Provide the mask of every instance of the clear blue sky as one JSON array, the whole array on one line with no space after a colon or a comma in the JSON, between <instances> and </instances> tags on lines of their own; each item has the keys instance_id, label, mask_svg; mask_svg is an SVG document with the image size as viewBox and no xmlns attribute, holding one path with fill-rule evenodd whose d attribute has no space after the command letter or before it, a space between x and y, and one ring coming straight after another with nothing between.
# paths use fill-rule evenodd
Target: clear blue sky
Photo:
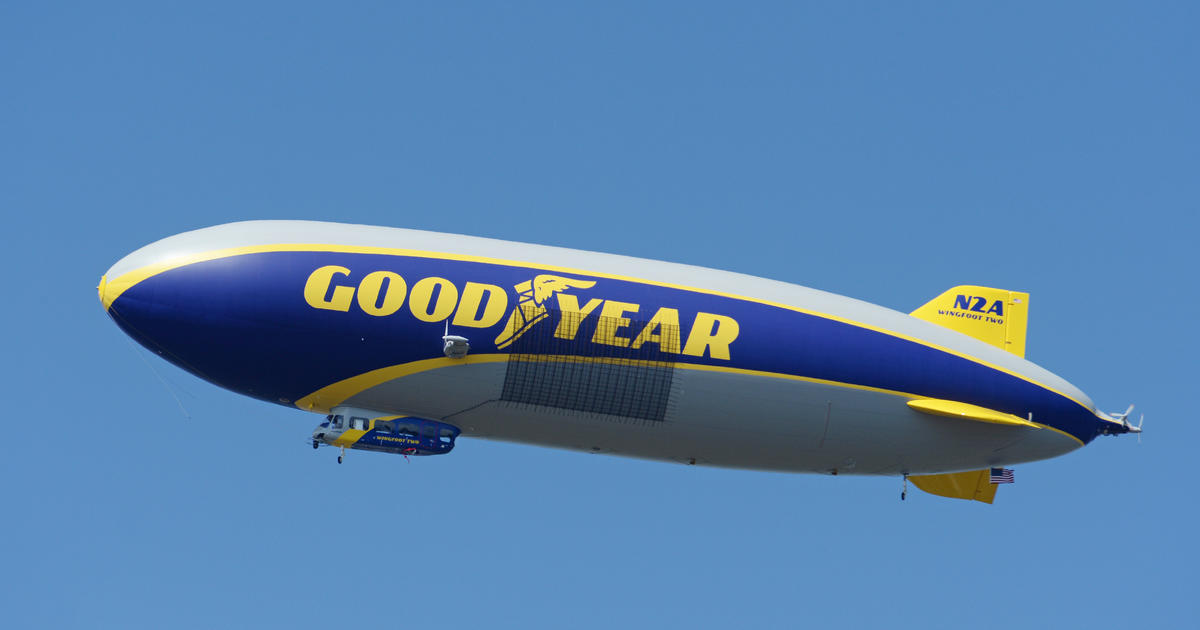
<instances>
[{"instance_id":1,"label":"clear blue sky","mask_svg":"<svg viewBox=\"0 0 1200 630\"><path fill-rule=\"evenodd\" d=\"M1179 627L1197 619L1195 479L1197 344L1196 237L1200 234L1199 11L1194 3L639 3L195 3L9 3L0 6L0 205L4 217L6 434L0 578L0 625L7 627L698 627ZM180 231L250 218L304 218L420 228L612 252L722 268L812 286L908 311L957 283L988 284L1032 293L1028 357L1078 385L1108 411L1136 402L1147 415L1145 439L1105 438L1060 459L1021 466L992 507L913 493L901 504L899 479L808 476L697 468L465 439L450 456L417 460L354 452L344 466L306 444L314 417L228 394L134 348L104 314L93 291L101 273L128 251ZM171 383L189 418L146 364Z\"/></svg>"}]
</instances>

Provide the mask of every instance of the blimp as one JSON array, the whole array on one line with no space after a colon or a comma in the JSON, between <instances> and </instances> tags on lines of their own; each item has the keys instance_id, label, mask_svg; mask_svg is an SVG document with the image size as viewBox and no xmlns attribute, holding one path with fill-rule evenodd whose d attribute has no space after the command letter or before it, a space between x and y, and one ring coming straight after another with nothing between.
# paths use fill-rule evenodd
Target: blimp
<instances>
[{"instance_id":1,"label":"blimp","mask_svg":"<svg viewBox=\"0 0 1200 630\"><path fill-rule=\"evenodd\" d=\"M1029 296L1021 291L957 285L908 313L798 285L702 267L562 248L419 230L307 221L250 221L220 225L163 238L123 257L102 276L98 289L103 308L121 330L156 355L211 383L245 396L315 414L312 447L335 446L340 464L348 449L421 456L449 454L462 436L706 466L818 474L893 476L934 495L992 503L998 485L1013 480L1010 466L1064 455L1101 436L1141 432L1129 412L1105 413L1068 381L1024 359Z\"/></svg>"}]
</instances>

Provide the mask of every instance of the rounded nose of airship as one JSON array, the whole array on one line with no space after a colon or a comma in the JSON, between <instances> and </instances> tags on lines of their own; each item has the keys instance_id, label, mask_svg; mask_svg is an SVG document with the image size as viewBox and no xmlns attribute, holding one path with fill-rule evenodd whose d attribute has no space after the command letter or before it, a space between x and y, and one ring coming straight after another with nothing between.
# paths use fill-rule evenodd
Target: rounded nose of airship
<instances>
[{"instance_id":1,"label":"rounded nose of airship","mask_svg":"<svg viewBox=\"0 0 1200 630\"><path fill-rule=\"evenodd\" d=\"M122 301L122 308L118 309L114 304L124 291L118 285L122 284L121 280L114 281L113 269L110 268L106 273L102 275L97 286L98 297L102 307L109 316L122 329L126 328L119 313L128 313L128 300Z\"/></svg>"},{"instance_id":2,"label":"rounded nose of airship","mask_svg":"<svg viewBox=\"0 0 1200 630\"><path fill-rule=\"evenodd\" d=\"M114 269L109 269L100 279L97 287L98 297L105 312L122 330L143 345L160 354L161 349L152 340L141 333L141 329L151 322L150 318L155 314L151 304L147 303L147 295L132 295L131 284L121 273L114 274Z\"/></svg>"},{"instance_id":3,"label":"rounded nose of airship","mask_svg":"<svg viewBox=\"0 0 1200 630\"><path fill-rule=\"evenodd\" d=\"M148 296L144 295L132 295L130 290L136 282L130 282L126 276L119 273L114 275L115 267L101 276L97 289L99 299L102 307L109 316L115 323L129 334L134 334L128 329L133 320L141 320L142 311L148 305L142 304Z\"/></svg>"},{"instance_id":4,"label":"rounded nose of airship","mask_svg":"<svg viewBox=\"0 0 1200 630\"><path fill-rule=\"evenodd\" d=\"M108 278L106 273L100 279L97 289L102 306L107 310L112 302L111 296L107 295L108 287Z\"/></svg>"},{"instance_id":5,"label":"rounded nose of airship","mask_svg":"<svg viewBox=\"0 0 1200 630\"><path fill-rule=\"evenodd\" d=\"M106 314L126 335L155 354L205 380L240 393L285 405L338 379L337 366L324 367L320 358L330 353L304 342L314 316L303 297L309 253L298 255L298 262L286 254L223 255L233 247L204 231L172 237L153 243L122 258L103 274L96 291Z\"/></svg>"},{"instance_id":6,"label":"rounded nose of airship","mask_svg":"<svg viewBox=\"0 0 1200 630\"><path fill-rule=\"evenodd\" d=\"M98 296L102 306L111 316L115 315L113 308L118 299L136 283L126 274L121 273L116 264L101 276L97 289Z\"/></svg>"}]
</instances>

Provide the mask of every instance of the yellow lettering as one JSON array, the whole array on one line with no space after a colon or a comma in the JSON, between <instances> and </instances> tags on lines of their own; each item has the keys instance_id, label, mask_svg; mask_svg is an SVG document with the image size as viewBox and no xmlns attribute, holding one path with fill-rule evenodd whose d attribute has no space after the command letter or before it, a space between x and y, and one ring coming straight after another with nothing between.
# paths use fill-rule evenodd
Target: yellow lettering
<instances>
[{"instance_id":1,"label":"yellow lettering","mask_svg":"<svg viewBox=\"0 0 1200 630\"><path fill-rule=\"evenodd\" d=\"M318 268L310 275L304 288L304 296L307 303L314 308L341 311L348 311L354 294L354 288L345 286L335 286L331 297L326 298L334 275L349 276L350 270L341 266L331 265Z\"/></svg>"},{"instance_id":2,"label":"yellow lettering","mask_svg":"<svg viewBox=\"0 0 1200 630\"><path fill-rule=\"evenodd\" d=\"M628 326L631 320L623 315L627 313L636 313L640 305L606 300L601 311L592 342L617 346L629 346L630 339L617 336L617 332L622 328Z\"/></svg>"},{"instance_id":3,"label":"yellow lettering","mask_svg":"<svg viewBox=\"0 0 1200 630\"><path fill-rule=\"evenodd\" d=\"M375 316L385 316L393 314L402 306L407 289L407 285L402 277L396 273L385 271L376 271L365 276L359 285L357 300L361 309L368 314ZM380 291L383 291L383 302L379 303ZM388 288L383 289L383 284L386 279Z\"/></svg>"},{"instance_id":4,"label":"yellow lettering","mask_svg":"<svg viewBox=\"0 0 1200 630\"><path fill-rule=\"evenodd\" d=\"M677 309L663 307L658 310L629 346L633 349L639 349L643 344L648 342L658 344L661 352L680 353L679 316Z\"/></svg>"},{"instance_id":5,"label":"yellow lettering","mask_svg":"<svg viewBox=\"0 0 1200 630\"><path fill-rule=\"evenodd\" d=\"M457 326L486 328L498 323L505 313L507 306L507 292L500 287L493 285L467 282L465 286L454 318L452 323ZM483 313L479 313L481 302L483 306Z\"/></svg>"},{"instance_id":6,"label":"yellow lettering","mask_svg":"<svg viewBox=\"0 0 1200 630\"><path fill-rule=\"evenodd\" d=\"M730 317L708 313L700 312L696 316L683 351L684 355L702 357L707 349L710 357L728 360L730 357L729 346L737 337L739 333L739 327L738 322Z\"/></svg>"},{"instance_id":7,"label":"yellow lettering","mask_svg":"<svg viewBox=\"0 0 1200 630\"><path fill-rule=\"evenodd\" d=\"M438 277L431 277L422 279L415 283L411 291L409 302L410 309L413 315L419 320L427 322L437 322L447 319L453 312L458 300L458 292L456 287L448 280ZM432 304L434 287L438 288L436 302Z\"/></svg>"},{"instance_id":8,"label":"yellow lettering","mask_svg":"<svg viewBox=\"0 0 1200 630\"><path fill-rule=\"evenodd\" d=\"M574 339L582 322L604 300L597 298L590 299L581 310L576 296L570 294L558 293L558 304L562 317L555 331L555 337L562 339Z\"/></svg>"}]
</instances>

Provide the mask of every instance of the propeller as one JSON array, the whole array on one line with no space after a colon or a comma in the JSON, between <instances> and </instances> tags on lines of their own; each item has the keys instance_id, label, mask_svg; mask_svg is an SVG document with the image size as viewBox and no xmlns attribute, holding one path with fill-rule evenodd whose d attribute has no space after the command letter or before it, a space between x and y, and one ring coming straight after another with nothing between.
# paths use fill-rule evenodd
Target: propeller
<instances>
[{"instance_id":1,"label":"propeller","mask_svg":"<svg viewBox=\"0 0 1200 630\"><path fill-rule=\"evenodd\" d=\"M1144 414L1141 414L1137 425L1135 426L1130 423L1128 419L1134 408L1132 404L1122 413L1117 413L1111 414L1112 418L1120 422L1125 429L1124 433L1134 433L1138 435L1138 444L1141 440L1142 426L1144 422Z\"/></svg>"}]
</instances>

